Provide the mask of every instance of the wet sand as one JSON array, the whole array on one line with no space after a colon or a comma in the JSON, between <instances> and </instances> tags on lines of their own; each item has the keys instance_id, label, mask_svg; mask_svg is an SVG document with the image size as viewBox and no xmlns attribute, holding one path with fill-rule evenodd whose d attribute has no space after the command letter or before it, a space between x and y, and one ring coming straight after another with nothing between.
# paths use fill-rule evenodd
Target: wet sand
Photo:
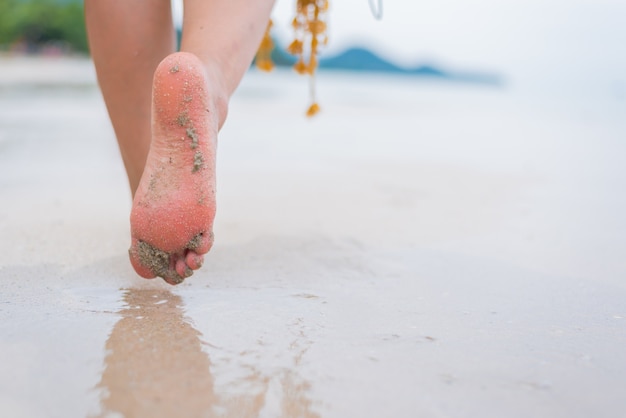
<instances>
[{"instance_id":1,"label":"wet sand","mask_svg":"<svg viewBox=\"0 0 626 418\"><path fill-rule=\"evenodd\" d=\"M269 75L250 73L233 101L219 144L216 243L203 268L179 287L136 278L128 261L130 198L122 165L90 64L79 60L39 60L0 61L0 372L0 416L7 417L482 417L621 417L626 407L626 216L626 126L624 101L530 97L515 89L494 89L383 77L322 74L317 85L323 112L313 121L305 119L307 81L287 73Z\"/></svg>"}]
</instances>

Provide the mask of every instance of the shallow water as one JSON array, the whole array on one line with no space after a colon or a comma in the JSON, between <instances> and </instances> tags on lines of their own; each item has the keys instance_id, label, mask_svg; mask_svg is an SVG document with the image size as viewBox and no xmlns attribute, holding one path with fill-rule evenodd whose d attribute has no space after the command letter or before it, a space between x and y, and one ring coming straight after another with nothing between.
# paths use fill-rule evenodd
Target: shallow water
<instances>
[{"instance_id":1,"label":"shallow water","mask_svg":"<svg viewBox=\"0 0 626 418\"><path fill-rule=\"evenodd\" d=\"M523 96L522 92L367 76L323 75L318 82L324 111L316 121L305 120L307 81L288 74L271 75L249 74L235 98L220 139L216 244L202 270L178 287L137 278L127 262L129 195L112 132L88 63L59 61L40 75L41 62L24 61L0 67L0 261L0 416L39 417L248 416L252 417L595 416L619 417L626 406L625 309L626 187L624 102L550 101Z\"/></svg>"}]
</instances>

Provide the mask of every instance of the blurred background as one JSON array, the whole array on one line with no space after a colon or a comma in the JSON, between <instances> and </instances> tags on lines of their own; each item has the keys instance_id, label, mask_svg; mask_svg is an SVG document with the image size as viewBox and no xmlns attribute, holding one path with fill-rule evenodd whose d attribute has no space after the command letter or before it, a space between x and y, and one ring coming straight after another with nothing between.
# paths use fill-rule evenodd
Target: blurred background
<instances>
[{"instance_id":1,"label":"blurred background","mask_svg":"<svg viewBox=\"0 0 626 418\"><path fill-rule=\"evenodd\" d=\"M262 416L351 417L480 416L509 417L624 417L626 385L626 310L626 0L383 0L383 20L374 19L367 0L330 0L328 46L322 52L317 85L321 114L313 120L303 117L309 103L308 81L287 67L294 59L277 48L272 56L286 66L270 75L251 69L230 102L229 117L219 135L217 240L203 268L172 293L134 291L160 284L138 280L128 262L128 214L132 205L125 172L88 53L81 0L0 0L0 225L0 357L11 361L0 362L0 417L157 416L150 408L159 392L181 416L195 416L178 408L201 406L187 382L197 382L216 408L205 416L252 416L240 408L265 404ZM275 45L283 48L291 42L295 0L277 0L273 15ZM171 4L179 29L183 13L182 1ZM152 343L137 351L138 336Z\"/></svg>"},{"instance_id":2,"label":"blurred background","mask_svg":"<svg viewBox=\"0 0 626 418\"><path fill-rule=\"evenodd\" d=\"M330 41L327 54L335 54L355 45L365 46L384 58L406 68L427 64L446 71L496 74L509 86L521 89L559 94L578 94L623 98L626 90L626 54L623 47L626 36L626 0L620 0L443 0L433 1L387 0L383 2L384 12L382 22L372 18L367 0L331 1L330 26ZM275 11L275 20L286 24L277 24L276 32L280 40L289 38L289 17L293 9L290 1L278 1Z\"/></svg>"},{"instance_id":3,"label":"blurred background","mask_svg":"<svg viewBox=\"0 0 626 418\"><path fill-rule=\"evenodd\" d=\"M70 0L0 0L0 50L14 54L41 54L50 55L73 54L79 53L86 54L88 50L85 27L83 19L83 2Z\"/></svg>"},{"instance_id":4,"label":"blurred background","mask_svg":"<svg viewBox=\"0 0 626 418\"><path fill-rule=\"evenodd\" d=\"M329 26L330 42L322 54L322 66L363 71L372 70L411 74L415 76L444 78L512 87L529 92L617 99L626 98L626 54L623 49L626 38L626 0L511 0L504 2L493 0L445 0L433 1L387 0L383 2L383 18L379 21L374 18L367 0L330 1ZM14 54L33 53L51 55L87 53L84 24L82 18L82 0L0 0L0 50ZM290 22L294 15L295 1L278 0L273 14L274 24L273 34L279 47L287 45L292 37ZM182 1L174 1L172 5L177 26L181 26L183 9Z\"/></svg>"}]
</instances>

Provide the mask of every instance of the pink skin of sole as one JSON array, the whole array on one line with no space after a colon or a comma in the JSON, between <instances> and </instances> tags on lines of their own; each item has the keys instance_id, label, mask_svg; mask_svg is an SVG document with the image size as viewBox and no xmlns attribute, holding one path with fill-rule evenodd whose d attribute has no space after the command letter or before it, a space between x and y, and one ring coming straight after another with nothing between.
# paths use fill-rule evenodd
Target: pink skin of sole
<instances>
[{"instance_id":1,"label":"pink skin of sole","mask_svg":"<svg viewBox=\"0 0 626 418\"><path fill-rule=\"evenodd\" d=\"M129 252L131 263L138 274L145 278L161 277L170 284L179 284L203 264L203 255L209 251L213 243L212 227L216 209L215 192L215 165L218 123L215 105L209 95L209 85L203 63L193 54L179 52L166 57L155 70L153 90L152 129L153 137L144 172L134 198L131 214L131 232L132 242Z\"/></svg>"}]
</instances>

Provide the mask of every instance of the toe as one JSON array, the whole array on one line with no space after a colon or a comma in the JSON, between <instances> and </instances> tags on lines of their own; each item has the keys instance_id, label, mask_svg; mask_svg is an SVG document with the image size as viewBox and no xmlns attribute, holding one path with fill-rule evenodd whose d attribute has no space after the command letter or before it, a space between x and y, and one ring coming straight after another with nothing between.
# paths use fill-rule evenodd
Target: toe
<instances>
[{"instance_id":1,"label":"toe","mask_svg":"<svg viewBox=\"0 0 626 418\"><path fill-rule=\"evenodd\" d=\"M185 259L186 265L190 268L194 270L198 269L202 266L204 259L203 255L199 255L194 251L189 251L186 256Z\"/></svg>"},{"instance_id":2,"label":"toe","mask_svg":"<svg viewBox=\"0 0 626 418\"><path fill-rule=\"evenodd\" d=\"M139 255L137 251L137 244L136 240L133 240L133 245L129 251L129 255L131 264L138 275L144 278L151 279L156 277L152 270L143 264L141 263Z\"/></svg>"},{"instance_id":3,"label":"toe","mask_svg":"<svg viewBox=\"0 0 626 418\"><path fill-rule=\"evenodd\" d=\"M185 258L181 257L176 261L175 268L175 270L178 275L183 279L188 277L192 275L194 273L193 272L185 262Z\"/></svg>"},{"instance_id":4,"label":"toe","mask_svg":"<svg viewBox=\"0 0 626 418\"><path fill-rule=\"evenodd\" d=\"M213 232L206 232L198 234L189 244L187 248L188 248L197 254L201 255L207 253L211 248L213 244L214 238Z\"/></svg>"},{"instance_id":5,"label":"toe","mask_svg":"<svg viewBox=\"0 0 626 418\"><path fill-rule=\"evenodd\" d=\"M175 272L173 271L169 275L162 277L164 281L173 286L177 285L181 283L186 279Z\"/></svg>"}]
</instances>

